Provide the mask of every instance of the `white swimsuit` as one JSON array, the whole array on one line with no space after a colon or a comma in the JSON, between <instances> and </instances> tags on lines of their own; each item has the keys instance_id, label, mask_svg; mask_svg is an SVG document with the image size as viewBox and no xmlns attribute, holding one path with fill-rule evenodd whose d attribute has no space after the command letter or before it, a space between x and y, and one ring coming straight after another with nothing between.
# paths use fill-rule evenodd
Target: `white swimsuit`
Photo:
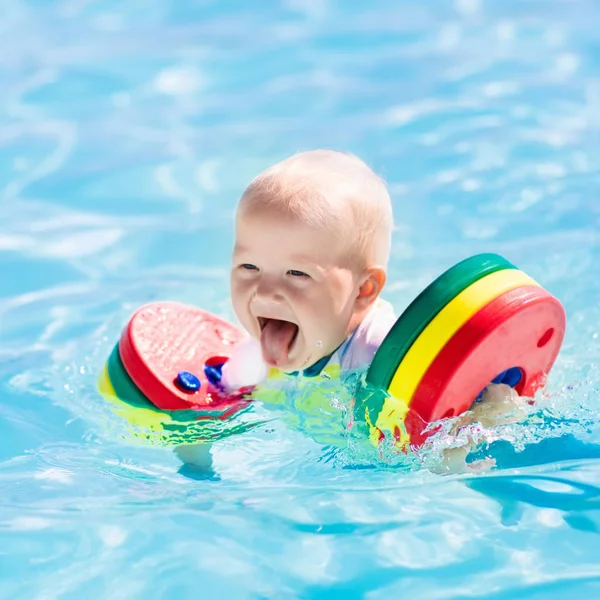
<instances>
[{"instance_id":1,"label":"white swimsuit","mask_svg":"<svg viewBox=\"0 0 600 600\"><path fill-rule=\"evenodd\" d=\"M393 308L387 301L379 299L360 324L337 349L332 355L325 357L304 371L303 376L317 376L323 369L332 365L339 365L339 371L347 371L357 369L370 364L378 348L396 320ZM223 367L222 382L227 390L231 390L243 387L256 385L268 378L269 368L263 361L259 341L249 338L237 346L229 360Z\"/></svg>"}]
</instances>

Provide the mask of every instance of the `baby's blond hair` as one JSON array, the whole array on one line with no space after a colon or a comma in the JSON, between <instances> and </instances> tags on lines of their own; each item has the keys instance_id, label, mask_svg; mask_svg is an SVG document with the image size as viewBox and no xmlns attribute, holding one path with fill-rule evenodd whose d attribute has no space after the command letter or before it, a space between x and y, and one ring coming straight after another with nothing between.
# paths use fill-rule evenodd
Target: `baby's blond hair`
<instances>
[{"instance_id":1,"label":"baby's blond hair","mask_svg":"<svg viewBox=\"0 0 600 600\"><path fill-rule=\"evenodd\" d=\"M314 150L297 154L269 168L254 179L244 193L240 202L240 212L257 208L281 211L310 225L331 230L332 234L340 236L348 245L348 257L359 260L364 266L377 265L385 268L389 260L393 222L391 200L385 184L365 163L354 155L330 150Z\"/></svg>"}]
</instances>

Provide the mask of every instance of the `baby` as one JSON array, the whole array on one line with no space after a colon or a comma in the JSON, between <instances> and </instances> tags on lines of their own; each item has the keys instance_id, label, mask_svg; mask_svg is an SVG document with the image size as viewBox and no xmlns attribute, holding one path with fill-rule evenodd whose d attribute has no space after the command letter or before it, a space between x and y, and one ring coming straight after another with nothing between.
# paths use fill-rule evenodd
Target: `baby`
<instances>
[{"instance_id":1,"label":"baby","mask_svg":"<svg viewBox=\"0 0 600 600\"><path fill-rule=\"evenodd\" d=\"M270 168L255 179L242 196L237 210L231 282L232 301L236 315L252 339L238 349L240 361L235 354L223 370L223 381L229 389L257 384L273 368L291 374L318 375L327 364L337 363L343 371L369 365L377 349L396 320L391 305L378 297L386 281L393 223L391 203L385 184L358 158L338 152L320 150L298 154ZM243 365L257 365L253 370L238 368ZM252 353L261 357L252 361Z\"/></svg>"},{"instance_id":2,"label":"baby","mask_svg":"<svg viewBox=\"0 0 600 600\"><path fill-rule=\"evenodd\" d=\"M271 167L254 179L244 193L237 208L231 279L232 304L238 319L250 335L248 341L239 345L223 370L223 383L228 390L259 384L274 370L290 375L316 376L329 365L338 365L341 372L367 367L396 319L391 305L379 297L386 282L393 226L392 204L386 185L365 163L352 155L328 150L317 150L297 154ZM499 402L515 393L506 385L496 385L486 389L483 401Z\"/></svg>"}]
</instances>

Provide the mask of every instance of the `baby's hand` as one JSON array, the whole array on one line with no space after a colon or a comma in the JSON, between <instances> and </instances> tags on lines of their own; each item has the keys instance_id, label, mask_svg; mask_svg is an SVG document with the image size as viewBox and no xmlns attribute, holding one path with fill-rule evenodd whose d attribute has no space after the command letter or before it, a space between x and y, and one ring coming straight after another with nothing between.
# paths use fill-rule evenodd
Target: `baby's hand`
<instances>
[{"instance_id":1,"label":"baby's hand","mask_svg":"<svg viewBox=\"0 0 600 600\"><path fill-rule=\"evenodd\" d=\"M480 400L466 413L459 417L451 431L453 435L457 434L460 428L474 424L479 423L485 428L516 422L523 418L526 413L525 409L528 404L527 399L519 396L515 390L506 384L490 384L484 391ZM487 470L495 465L495 459L486 459L468 464L465 459L470 452L475 449L476 443L470 437L468 443L460 447L450 448L444 451L443 460L436 472L451 473L458 473Z\"/></svg>"},{"instance_id":2,"label":"baby's hand","mask_svg":"<svg viewBox=\"0 0 600 600\"><path fill-rule=\"evenodd\" d=\"M268 374L268 369L262 358L260 346L257 341L252 338L247 338L236 346L228 361L223 365L221 382L227 392L230 392L244 388L251 388L257 385L266 379Z\"/></svg>"}]
</instances>

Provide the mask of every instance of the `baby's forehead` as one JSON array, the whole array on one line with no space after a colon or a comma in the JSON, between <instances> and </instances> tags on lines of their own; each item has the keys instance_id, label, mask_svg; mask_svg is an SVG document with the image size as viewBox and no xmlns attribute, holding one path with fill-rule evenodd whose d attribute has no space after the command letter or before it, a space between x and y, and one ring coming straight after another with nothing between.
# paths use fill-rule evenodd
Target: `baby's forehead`
<instances>
[{"instance_id":1,"label":"baby's forehead","mask_svg":"<svg viewBox=\"0 0 600 600\"><path fill-rule=\"evenodd\" d=\"M348 252L356 256L387 264L393 218L389 194L384 182L361 160L353 156L327 151L314 151L294 156L271 167L254 179L244 193L238 206L237 219L255 215L285 220L289 224L298 223L321 230L333 240L341 240L346 243Z\"/></svg>"},{"instance_id":2,"label":"baby's forehead","mask_svg":"<svg viewBox=\"0 0 600 600\"><path fill-rule=\"evenodd\" d=\"M322 223L312 223L293 214L283 214L278 211L251 210L239 215L236 230L235 255L256 255L277 262L281 260L290 260L297 264L306 266L314 264L345 267L353 270L361 269L368 260L367 251L364 244L358 243L359 230L353 231L353 225L347 223L342 219L336 217Z\"/></svg>"}]
</instances>

